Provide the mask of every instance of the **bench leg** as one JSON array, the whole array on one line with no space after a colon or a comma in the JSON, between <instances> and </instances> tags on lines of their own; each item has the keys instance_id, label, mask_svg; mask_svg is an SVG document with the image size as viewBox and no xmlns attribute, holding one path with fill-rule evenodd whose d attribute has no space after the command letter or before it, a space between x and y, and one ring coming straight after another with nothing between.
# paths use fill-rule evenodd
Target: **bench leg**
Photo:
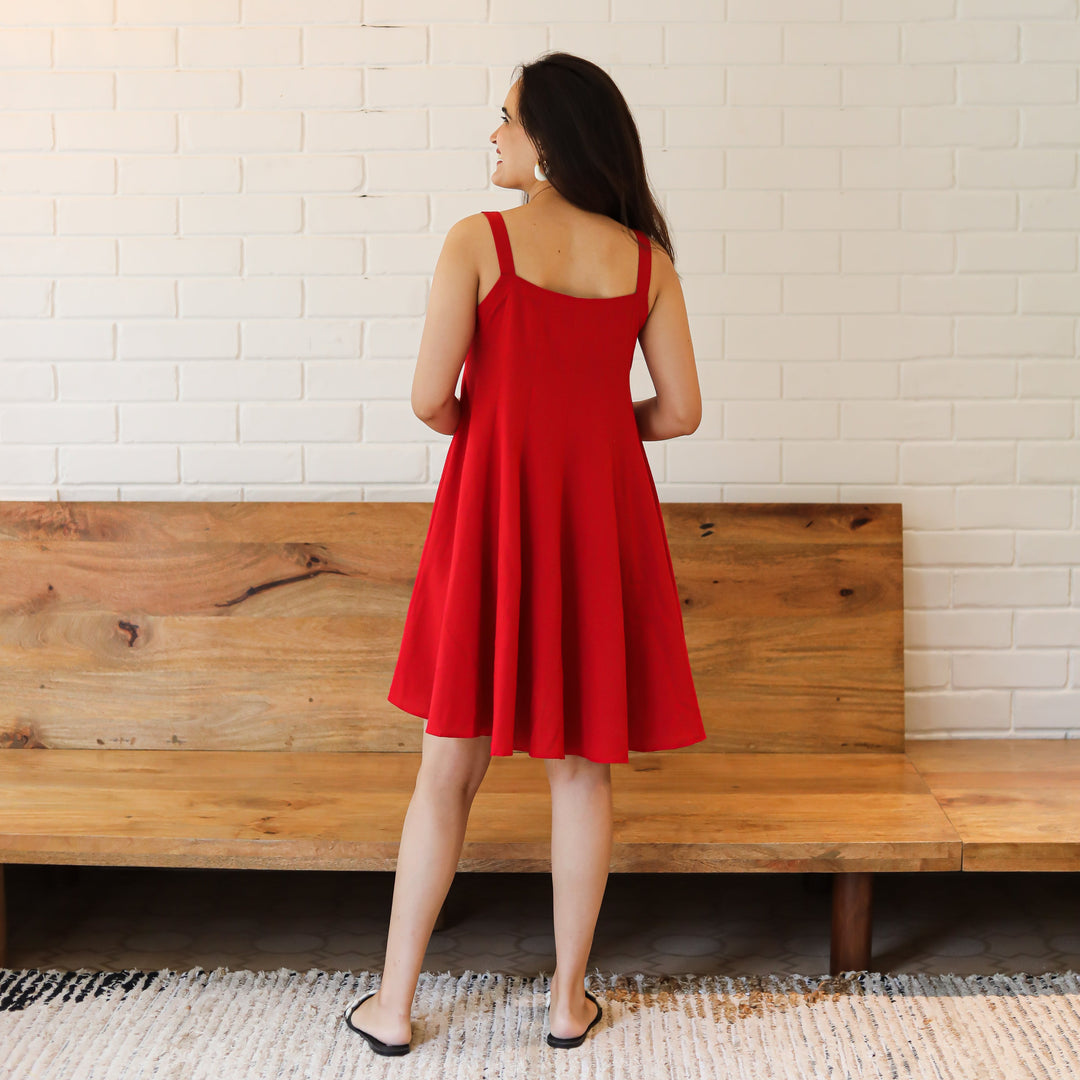
<instances>
[{"instance_id":1,"label":"bench leg","mask_svg":"<svg viewBox=\"0 0 1080 1080\"><path fill-rule=\"evenodd\" d=\"M872 912L872 894L873 874L869 872L841 872L833 875L833 890L830 974L835 975L847 970L869 970L871 956Z\"/></svg>"}]
</instances>

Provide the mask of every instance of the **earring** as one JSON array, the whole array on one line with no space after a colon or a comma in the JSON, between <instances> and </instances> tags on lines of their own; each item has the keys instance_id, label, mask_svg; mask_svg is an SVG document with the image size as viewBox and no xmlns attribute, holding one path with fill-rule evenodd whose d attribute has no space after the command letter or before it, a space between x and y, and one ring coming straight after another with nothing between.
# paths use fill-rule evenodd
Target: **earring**
<instances>
[{"instance_id":1,"label":"earring","mask_svg":"<svg viewBox=\"0 0 1080 1080\"><path fill-rule=\"evenodd\" d=\"M534 175L537 180L542 181L547 179L546 174L541 169L539 161L534 166Z\"/></svg>"}]
</instances>

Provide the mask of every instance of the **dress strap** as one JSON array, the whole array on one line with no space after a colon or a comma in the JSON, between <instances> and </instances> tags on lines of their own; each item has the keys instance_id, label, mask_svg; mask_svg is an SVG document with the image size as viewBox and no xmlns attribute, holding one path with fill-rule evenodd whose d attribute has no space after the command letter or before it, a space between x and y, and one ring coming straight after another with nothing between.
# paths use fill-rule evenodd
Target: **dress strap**
<instances>
[{"instance_id":1,"label":"dress strap","mask_svg":"<svg viewBox=\"0 0 1080 1080\"><path fill-rule=\"evenodd\" d=\"M514 267L508 232L501 212L495 211L481 211L487 218L492 231L498 255L500 270L501 274L514 274Z\"/></svg>"},{"instance_id":2,"label":"dress strap","mask_svg":"<svg viewBox=\"0 0 1080 1080\"><path fill-rule=\"evenodd\" d=\"M647 313L648 303L648 294L650 281L652 254L649 238L640 230L635 229L639 246L638 274L636 292L639 298L639 303Z\"/></svg>"}]
</instances>

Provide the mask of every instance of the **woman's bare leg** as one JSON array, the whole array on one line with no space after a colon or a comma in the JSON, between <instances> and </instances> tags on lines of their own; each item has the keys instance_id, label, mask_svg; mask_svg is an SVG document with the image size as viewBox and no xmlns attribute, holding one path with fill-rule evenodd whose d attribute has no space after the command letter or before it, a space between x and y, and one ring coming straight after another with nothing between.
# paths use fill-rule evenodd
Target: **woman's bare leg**
<instances>
[{"instance_id":1,"label":"woman's bare leg","mask_svg":"<svg viewBox=\"0 0 1080 1080\"><path fill-rule=\"evenodd\" d=\"M392 905L383 972L378 992L353 1011L352 1023L387 1043L403 1043L411 1040L411 1006L434 924L456 872L472 802L489 764L491 737L445 738L424 732L421 763L403 827L396 865Z\"/></svg>"},{"instance_id":2,"label":"woman's bare leg","mask_svg":"<svg viewBox=\"0 0 1080 1080\"><path fill-rule=\"evenodd\" d=\"M612 801L610 763L596 763L579 756L568 755L565 759L546 759L552 802L552 876L554 929L556 944L556 969L551 981L549 1029L557 1038L580 1035L596 1015L596 1006L585 997L584 978L600 908L607 881L612 849Z\"/></svg>"}]
</instances>

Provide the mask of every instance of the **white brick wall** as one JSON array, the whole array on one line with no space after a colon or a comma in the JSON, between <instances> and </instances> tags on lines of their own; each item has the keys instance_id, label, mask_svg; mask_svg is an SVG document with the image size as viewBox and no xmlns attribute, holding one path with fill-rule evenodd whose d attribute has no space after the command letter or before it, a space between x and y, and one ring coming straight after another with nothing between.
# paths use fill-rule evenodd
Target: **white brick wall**
<instances>
[{"instance_id":1,"label":"white brick wall","mask_svg":"<svg viewBox=\"0 0 1080 1080\"><path fill-rule=\"evenodd\" d=\"M651 179L672 225L705 396L703 423L692 438L645 445L664 500L903 502L909 736L1080 736L1080 218L1077 0L547 0L187 0L0 0L0 497L11 499L432 499L449 442L413 417L408 401L432 268L449 225L472 212L518 205L518 196L491 186L489 136L516 63L559 47L603 63L624 90L641 127ZM635 399L653 393L640 355L631 382Z\"/></svg>"}]
</instances>

